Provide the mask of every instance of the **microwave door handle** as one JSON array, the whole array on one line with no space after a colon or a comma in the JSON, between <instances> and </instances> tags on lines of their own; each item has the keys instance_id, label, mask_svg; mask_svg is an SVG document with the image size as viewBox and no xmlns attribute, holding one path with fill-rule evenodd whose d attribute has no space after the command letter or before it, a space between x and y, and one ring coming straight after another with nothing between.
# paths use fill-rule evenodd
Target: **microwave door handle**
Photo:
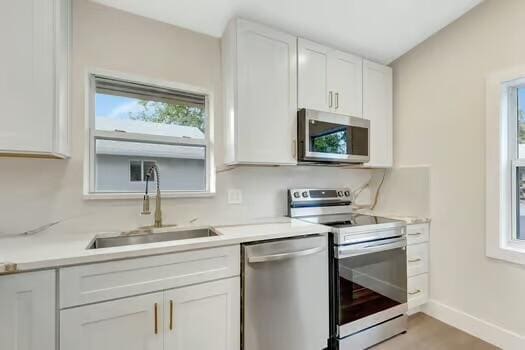
<instances>
[{"instance_id":1,"label":"microwave door handle","mask_svg":"<svg viewBox=\"0 0 525 350\"><path fill-rule=\"evenodd\" d=\"M367 243L356 245L337 247L335 249L335 257L339 259L367 254L396 249L406 247L406 240L403 236L403 238L390 240L380 243Z\"/></svg>"}]
</instances>

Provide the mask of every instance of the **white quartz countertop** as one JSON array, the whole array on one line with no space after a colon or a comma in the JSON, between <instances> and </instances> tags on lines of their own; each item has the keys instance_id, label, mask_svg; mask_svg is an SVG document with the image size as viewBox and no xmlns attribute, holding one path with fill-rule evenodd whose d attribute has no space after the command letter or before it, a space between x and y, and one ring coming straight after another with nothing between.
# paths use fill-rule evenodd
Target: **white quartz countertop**
<instances>
[{"instance_id":1,"label":"white quartz countertop","mask_svg":"<svg viewBox=\"0 0 525 350\"><path fill-rule=\"evenodd\" d=\"M222 226L210 226L219 235L209 237L122 246L98 249L86 249L95 236L104 234L93 232L81 234L57 231L45 232L30 236L8 237L0 238L0 274L4 274L98 262L191 250L288 237L330 232L330 227L285 217L258 220L249 224ZM409 224L429 223L431 219L427 218L393 215L386 215L374 212L362 213L387 217L404 221ZM202 228L204 226L186 226L185 228ZM184 228L176 226L175 230Z\"/></svg>"},{"instance_id":2,"label":"white quartz countertop","mask_svg":"<svg viewBox=\"0 0 525 350\"><path fill-rule=\"evenodd\" d=\"M0 274L29 271L33 270L55 268L65 266L97 262L182 251L237 244L248 242L330 232L330 227L288 218L277 218L261 223L243 225L211 227L219 235L209 237L123 246L98 249L86 249L97 233L73 234L65 232L46 232L30 236L0 238Z\"/></svg>"}]
</instances>

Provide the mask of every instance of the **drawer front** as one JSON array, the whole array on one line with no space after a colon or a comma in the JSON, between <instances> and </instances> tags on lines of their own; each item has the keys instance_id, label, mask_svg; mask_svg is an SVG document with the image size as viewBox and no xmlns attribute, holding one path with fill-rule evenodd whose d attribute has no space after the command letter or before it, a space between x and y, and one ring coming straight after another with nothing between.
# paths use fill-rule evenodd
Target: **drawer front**
<instances>
[{"instance_id":1,"label":"drawer front","mask_svg":"<svg viewBox=\"0 0 525 350\"><path fill-rule=\"evenodd\" d=\"M413 225L408 225L407 228L407 243L408 245L413 244L417 244L427 242L429 241L429 224L417 224Z\"/></svg>"},{"instance_id":2,"label":"drawer front","mask_svg":"<svg viewBox=\"0 0 525 350\"><path fill-rule=\"evenodd\" d=\"M428 274L423 274L408 278L408 308L411 309L418 306L422 305L428 301L429 291L429 285Z\"/></svg>"},{"instance_id":3,"label":"drawer front","mask_svg":"<svg viewBox=\"0 0 525 350\"><path fill-rule=\"evenodd\" d=\"M162 255L71 267L60 269L60 307L64 308L145 293L163 290L207 281L240 275L240 250L239 245L198 250Z\"/></svg>"},{"instance_id":4,"label":"drawer front","mask_svg":"<svg viewBox=\"0 0 525 350\"><path fill-rule=\"evenodd\" d=\"M428 243L423 243L419 244L415 244L407 246L407 273L408 277L410 277L424 273L428 273L429 262Z\"/></svg>"}]
</instances>

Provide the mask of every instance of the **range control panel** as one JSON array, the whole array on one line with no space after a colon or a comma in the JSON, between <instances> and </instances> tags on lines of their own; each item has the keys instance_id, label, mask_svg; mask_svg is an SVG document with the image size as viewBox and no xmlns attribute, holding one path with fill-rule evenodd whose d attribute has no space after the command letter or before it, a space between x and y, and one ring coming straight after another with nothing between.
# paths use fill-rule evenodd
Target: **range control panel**
<instances>
[{"instance_id":1,"label":"range control panel","mask_svg":"<svg viewBox=\"0 0 525 350\"><path fill-rule=\"evenodd\" d=\"M288 194L291 202L318 201L350 201L351 197L351 192L349 188L339 188L337 189L290 189Z\"/></svg>"}]
</instances>

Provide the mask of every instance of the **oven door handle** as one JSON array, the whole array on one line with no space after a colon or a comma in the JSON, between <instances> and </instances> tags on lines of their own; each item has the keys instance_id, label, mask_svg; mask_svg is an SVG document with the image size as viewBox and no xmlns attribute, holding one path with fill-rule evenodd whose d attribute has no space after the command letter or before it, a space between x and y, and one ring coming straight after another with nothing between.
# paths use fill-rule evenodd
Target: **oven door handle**
<instances>
[{"instance_id":1,"label":"oven door handle","mask_svg":"<svg viewBox=\"0 0 525 350\"><path fill-rule=\"evenodd\" d=\"M335 258L338 259L346 258L366 254L396 249L406 247L406 239L403 235L403 237L396 238L373 242L364 243L344 246L335 247Z\"/></svg>"}]
</instances>

